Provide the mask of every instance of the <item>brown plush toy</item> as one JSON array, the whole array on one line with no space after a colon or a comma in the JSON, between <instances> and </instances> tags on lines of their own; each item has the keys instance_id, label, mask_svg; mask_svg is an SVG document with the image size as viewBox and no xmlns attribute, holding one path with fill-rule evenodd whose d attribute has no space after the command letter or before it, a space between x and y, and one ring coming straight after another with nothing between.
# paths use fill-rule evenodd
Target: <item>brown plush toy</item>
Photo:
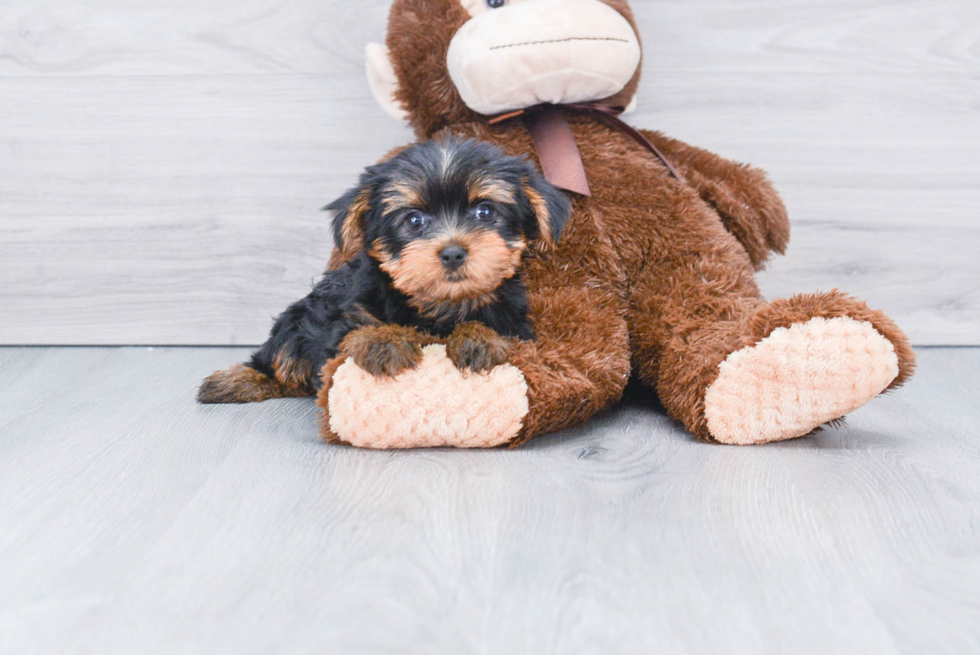
<instances>
[{"instance_id":1,"label":"brown plush toy","mask_svg":"<svg viewBox=\"0 0 980 655\"><path fill-rule=\"evenodd\" d=\"M763 172L652 132L633 135L580 104L627 108L634 100L640 73L640 41L627 0L393 0L386 46L368 46L369 81L377 99L392 115L407 119L422 140L452 135L477 138L540 164L539 153L550 137L532 138L533 112L514 118L509 113L546 104L568 107L546 130L572 132L588 184L572 195L573 212L558 243L531 242L521 267L537 339L514 344L506 363L484 374L463 374L453 366L439 342L426 344L417 366L392 378L373 377L343 353L324 367L318 403L324 409L323 437L370 448L513 445L584 421L618 401L631 374L657 394L667 411L703 442L758 444L803 436L908 380L914 368L914 354L905 336L886 315L839 291L768 301L762 299L753 275L773 252L782 253L790 235L784 206ZM581 170L566 137L557 167ZM333 266L344 259L337 249Z\"/></svg>"}]
</instances>

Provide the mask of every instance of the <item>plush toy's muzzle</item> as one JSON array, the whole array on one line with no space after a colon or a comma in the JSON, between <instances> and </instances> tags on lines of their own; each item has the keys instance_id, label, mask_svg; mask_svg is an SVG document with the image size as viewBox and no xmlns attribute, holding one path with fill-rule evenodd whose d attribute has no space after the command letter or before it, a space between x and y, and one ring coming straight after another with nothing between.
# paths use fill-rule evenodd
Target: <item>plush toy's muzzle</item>
<instances>
[{"instance_id":1,"label":"plush toy's muzzle","mask_svg":"<svg viewBox=\"0 0 980 655\"><path fill-rule=\"evenodd\" d=\"M456 34L450 45L447 59L449 73L466 105L480 114L489 115L546 103L558 104L588 102L610 97L625 88L635 74L641 60L641 48L635 31L624 16L601 0L527 0L509 6L479 14L466 23Z\"/></svg>"}]
</instances>

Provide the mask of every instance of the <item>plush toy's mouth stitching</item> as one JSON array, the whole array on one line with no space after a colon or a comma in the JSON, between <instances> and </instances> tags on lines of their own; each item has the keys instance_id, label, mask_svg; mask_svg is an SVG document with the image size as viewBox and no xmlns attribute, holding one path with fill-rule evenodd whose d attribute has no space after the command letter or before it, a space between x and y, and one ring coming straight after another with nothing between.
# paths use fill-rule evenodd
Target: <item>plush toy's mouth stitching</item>
<instances>
[{"instance_id":1,"label":"plush toy's mouth stitching","mask_svg":"<svg viewBox=\"0 0 980 655\"><path fill-rule=\"evenodd\" d=\"M627 44L631 43L627 39L608 37L567 37L569 38L546 40L530 41L503 45L493 46L488 49L495 50L532 45L560 43L579 41L600 41L617 42Z\"/></svg>"}]
</instances>

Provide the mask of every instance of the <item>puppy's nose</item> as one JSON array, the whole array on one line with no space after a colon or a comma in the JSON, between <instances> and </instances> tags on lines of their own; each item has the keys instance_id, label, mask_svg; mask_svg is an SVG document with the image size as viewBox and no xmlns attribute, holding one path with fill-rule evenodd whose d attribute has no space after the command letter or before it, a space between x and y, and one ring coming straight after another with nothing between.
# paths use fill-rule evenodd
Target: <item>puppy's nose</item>
<instances>
[{"instance_id":1,"label":"puppy's nose","mask_svg":"<svg viewBox=\"0 0 980 655\"><path fill-rule=\"evenodd\" d=\"M468 253L466 249L456 244L451 244L440 250L440 258L445 268L451 270L455 270L461 267L466 261Z\"/></svg>"}]
</instances>

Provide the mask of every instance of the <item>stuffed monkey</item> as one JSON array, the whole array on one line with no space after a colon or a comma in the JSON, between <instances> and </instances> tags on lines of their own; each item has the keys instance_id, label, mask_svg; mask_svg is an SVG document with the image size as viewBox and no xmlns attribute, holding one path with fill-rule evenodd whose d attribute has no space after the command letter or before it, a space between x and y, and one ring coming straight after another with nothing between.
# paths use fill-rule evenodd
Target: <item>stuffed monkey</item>
<instances>
[{"instance_id":1,"label":"stuffed monkey","mask_svg":"<svg viewBox=\"0 0 980 655\"><path fill-rule=\"evenodd\" d=\"M654 132L640 131L649 146L591 112L565 111L562 129L570 128L587 184L570 195L573 210L558 243L531 242L522 267L536 339L515 344L505 363L482 375L465 375L448 363L443 345L427 344L419 365L392 378L373 377L342 353L323 367L318 395L324 438L366 447L477 446L517 445L539 435L578 424L619 401L630 375L636 376L699 441L728 444L758 444L804 436L907 381L914 369L914 354L904 334L886 315L839 291L765 301L753 277L773 252L783 253L790 233L785 207L764 173ZM636 101L642 46L627 0L393 0L385 45L368 46L368 77L374 95L388 114L408 121L421 141L453 135L474 138L540 162L528 120L505 115L541 105L628 107ZM265 397L292 394L269 380L259 380ZM342 264L342 243L335 250L332 266Z\"/></svg>"}]
</instances>

